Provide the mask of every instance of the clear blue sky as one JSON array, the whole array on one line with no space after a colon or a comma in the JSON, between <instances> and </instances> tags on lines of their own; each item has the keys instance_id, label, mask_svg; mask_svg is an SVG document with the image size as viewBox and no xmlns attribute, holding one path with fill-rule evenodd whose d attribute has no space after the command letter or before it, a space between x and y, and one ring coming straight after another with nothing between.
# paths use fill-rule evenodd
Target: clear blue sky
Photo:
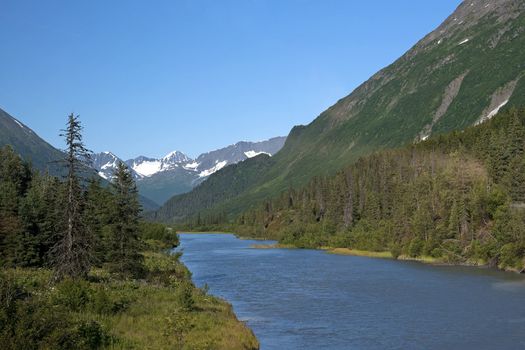
<instances>
[{"instance_id":1,"label":"clear blue sky","mask_svg":"<svg viewBox=\"0 0 525 350\"><path fill-rule=\"evenodd\" d=\"M242 140L260 140L288 133L293 125L309 123L325 109L350 92L379 69L389 64L444 20L459 4L460 0L358 0L145 0L55 1L0 0L0 107L21 120L54 146L64 146L58 134L70 112L79 113L85 128L85 142L94 151L110 150L125 159L140 155L161 156L176 148L192 156Z\"/></svg>"}]
</instances>

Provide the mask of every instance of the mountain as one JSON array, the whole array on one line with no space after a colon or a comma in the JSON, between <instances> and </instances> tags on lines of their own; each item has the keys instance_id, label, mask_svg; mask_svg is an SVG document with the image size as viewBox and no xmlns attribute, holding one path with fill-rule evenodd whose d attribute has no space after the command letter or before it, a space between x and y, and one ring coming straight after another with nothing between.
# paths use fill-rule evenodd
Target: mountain
<instances>
[{"instance_id":1,"label":"mountain","mask_svg":"<svg viewBox=\"0 0 525 350\"><path fill-rule=\"evenodd\" d=\"M356 161L359 157L381 149L390 148L425 139L432 135L465 128L489 119L504 107L525 105L525 2L521 0L471 0L462 2L452 15L392 64L378 72L347 96L341 99L306 126L297 126L292 129L282 150L272 158L273 165L253 179L252 185L239 194L224 193L221 199L216 197L213 204L203 199L200 205L196 204L202 196L194 189L193 212L186 212L186 216L194 216L203 209L224 211L232 216L256 204L262 199L273 197L289 187L303 185L315 176L335 173L339 169ZM174 204L180 200L172 197L158 213L157 219L169 221L178 216ZM224 178L221 188L228 189L228 178Z\"/></svg>"},{"instance_id":2,"label":"mountain","mask_svg":"<svg viewBox=\"0 0 525 350\"><path fill-rule=\"evenodd\" d=\"M33 166L41 171L49 171L52 173L57 173L60 167L55 162L63 158L63 154L41 138L32 130L21 122L0 108L0 147L9 145L26 160L31 162Z\"/></svg>"},{"instance_id":3,"label":"mountain","mask_svg":"<svg viewBox=\"0 0 525 350\"><path fill-rule=\"evenodd\" d=\"M261 173L266 172L274 164L273 158L265 154L262 154L257 156L227 167L213 174L205 181L200 184L191 192L175 196L169 200L156 212L151 214L148 218L155 219L160 219L169 218L173 220L182 220L186 218L202 211L202 216L208 215L204 210L212 207L228 199L237 197L258 182ZM215 215L222 215L223 211L217 209Z\"/></svg>"},{"instance_id":4,"label":"mountain","mask_svg":"<svg viewBox=\"0 0 525 350\"><path fill-rule=\"evenodd\" d=\"M163 203L174 195L188 192L206 179L212 174L231 164L235 164L263 153L270 156L277 153L284 145L286 137L275 137L268 140L257 142L248 142L244 141L216 150L199 155L196 159L192 159L179 151L174 151L160 159L141 156L125 161L132 171L137 183L140 193L159 203ZM122 160L110 152L95 153L93 166L103 178L111 178L117 163Z\"/></svg>"},{"instance_id":5,"label":"mountain","mask_svg":"<svg viewBox=\"0 0 525 350\"><path fill-rule=\"evenodd\" d=\"M41 138L32 130L17 119L13 117L0 108L0 147L7 145L11 146L21 157L27 161L31 162L32 166L43 172L46 171L55 176L59 176L63 175L63 169L62 165L56 162L64 158L64 154ZM139 198L142 205L145 210L156 210L159 206L155 202L141 195ZM98 162L106 161L106 163L115 156L110 154L106 154L104 159L98 155ZM86 172L86 177L96 176L92 169L88 168ZM100 176L107 179L104 175L99 172ZM109 171L108 166L105 170Z\"/></svg>"}]
</instances>

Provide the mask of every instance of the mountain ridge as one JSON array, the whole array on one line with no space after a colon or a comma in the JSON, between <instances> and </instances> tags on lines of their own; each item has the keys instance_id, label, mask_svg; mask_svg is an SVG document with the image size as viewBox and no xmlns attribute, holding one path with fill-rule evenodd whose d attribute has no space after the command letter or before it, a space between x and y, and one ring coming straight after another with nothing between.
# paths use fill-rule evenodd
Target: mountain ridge
<instances>
[{"instance_id":1,"label":"mountain ridge","mask_svg":"<svg viewBox=\"0 0 525 350\"><path fill-rule=\"evenodd\" d=\"M192 159L180 151L173 151L161 158L155 158L140 156L124 161L109 151L94 154L94 167L103 178L110 179L118 161L121 161L128 165L136 181L140 192L158 203L162 203L173 195L188 192L204 181L211 175L229 165L238 163L261 154L272 156L281 149L287 137L274 137L267 140L253 142L241 141L219 149L200 154L197 158Z\"/></svg>"},{"instance_id":2,"label":"mountain ridge","mask_svg":"<svg viewBox=\"0 0 525 350\"><path fill-rule=\"evenodd\" d=\"M404 54L388 66L380 70L349 94L339 100L307 125L296 126L292 128L281 151L273 157L274 164L260 174L254 186L249 187L234 197L225 194L225 200L216 202L212 207L193 205L195 211L186 215L194 215L204 208L228 213L232 216L262 200L275 196L288 187L306 184L312 177L333 174L344 166L356 161L359 157L381 149L391 148L453 130L460 130L487 118L502 108L509 106L525 105L525 52L521 48L525 47L525 2L518 0L503 0L496 3L482 0L463 1L454 12L439 26L420 40ZM178 215L162 208L157 218L167 222ZM165 207L175 208L169 200ZM195 193L195 202L200 199Z\"/></svg>"}]
</instances>

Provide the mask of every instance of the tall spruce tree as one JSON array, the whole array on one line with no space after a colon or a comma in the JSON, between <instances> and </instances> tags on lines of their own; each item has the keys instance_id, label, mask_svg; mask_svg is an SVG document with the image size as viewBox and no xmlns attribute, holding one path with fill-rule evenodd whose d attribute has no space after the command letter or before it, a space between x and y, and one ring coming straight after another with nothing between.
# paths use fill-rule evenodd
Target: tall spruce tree
<instances>
[{"instance_id":1,"label":"tall spruce tree","mask_svg":"<svg viewBox=\"0 0 525 350\"><path fill-rule=\"evenodd\" d=\"M108 255L107 259L109 264L110 270L125 276L136 277L140 277L143 271L143 258L140 252L139 227L139 221L141 208L138 198L138 190L129 169L120 161L114 175L113 186L115 198L114 209L111 226L112 228L107 248L108 250Z\"/></svg>"},{"instance_id":2,"label":"tall spruce tree","mask_svg":"<svg viewBox=\"0 0 525 350\"><path fill-rule=\"evenodd\" d=\"M83 189L81 183L80 175L90 160L90 152L84 145L82 138L82 127L78 115L70 114L68 117L67 126L61 135L66 141L65 157L63 162L67 171L66 178L63 187L64 205L63 209L64 217L58 240L52 250L52 261L56 278L60 279L66 276L75 277L83 277L87 275L91 266L91 252L92 238L83 216L84 202Z\"/></svg>"}]
</instances>

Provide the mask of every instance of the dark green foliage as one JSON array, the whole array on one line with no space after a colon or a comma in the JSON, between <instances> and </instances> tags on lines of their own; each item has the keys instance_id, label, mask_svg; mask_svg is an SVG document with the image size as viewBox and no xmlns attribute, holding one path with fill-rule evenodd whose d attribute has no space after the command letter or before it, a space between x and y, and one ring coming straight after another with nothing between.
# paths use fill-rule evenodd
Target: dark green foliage
<instances>
[{"instance_id":1,"label":"dark green foliage","mask_svg":"<svg viewBox=\"0 0 525 350\"><path fill-rule=\"evenodd\" d=\"M315 178L305 187L287 190L278 197L240 215L232 228L240 233L265 237L279 238L281 242L303 247L335 246L376 251L390 250L394 256L405 255L410 257L429 256L453 262L480 261L516 269L523 269L525 254L525 203L523 199L523 172L525 137L525 110L520 111L513 109L481 125L447 135L442 135L400 149L379 152L359 160L333 177Z\"/></svg>"},{"instance_id":2,"label":"dark green foliage","mask_svg":"<svg viewBox=\"0 0 525 350\"><path fill-rule=\"evenodd\" d=\"M177 247L179 244L179 238L176 232L172 229L163 224L159 223L147 222L141 222L139 228L140 235L141 239L145 241L150 240L158 241L163 243L170 247Z\"/></svg>"},{"instance_id":3,"label":"dark green foliage","mask_svg":"<svg viewBox=\"0 0 525 350\"><path fill-rule=\"evenodd\" d=\"M112 210L110 224L110 230L107 240L107 262L111 271L116 272L122 275L128 275L132 277L140 277L144 270L143 263L143 257L140 253L141 247L141 243L139 237L139 218L141 209L138 200L138 192L131 174L127 166L120 162L115 173L113 185L114 199L114 206Z\"/></svg>"}]
</instances>

